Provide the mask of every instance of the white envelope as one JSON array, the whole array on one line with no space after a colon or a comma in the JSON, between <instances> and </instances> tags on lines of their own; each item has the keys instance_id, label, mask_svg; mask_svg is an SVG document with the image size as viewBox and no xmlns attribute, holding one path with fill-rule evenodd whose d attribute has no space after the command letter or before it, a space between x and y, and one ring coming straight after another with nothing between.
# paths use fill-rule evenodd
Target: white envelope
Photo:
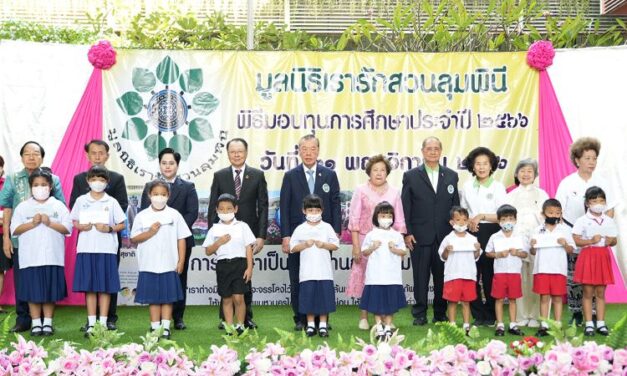
<instances>
[{"instance_id":1,"label":"white envelope","mask_svg":"<svg viewBox=\"0 0 627 376\"><path fill-rule=\"evenodd\" d=\"M508 250L512 248L517 249L523 250L524 246L522 239L518 236L513 236L509 238L502 237L504 238L495 238L493 242L495 252L500 252Z\"/></svg>"},{"instance_id":2,"label":"white envelope","mask_svg":"<svg viewBox=\"0 0 627 376\"><path fill-rule=\"evenodd\" d=\"M453 246L453 251L457 252L462 251L475 251L475 240L469 236L461 238L462 237L453 236L448 244Z\"/></svg>"},{"instance_id":3,"label":"white envelope","mask_svg":"<svg viewBox=\"0 0 627 376\"><path fill-rule=\"evenodd\" d=\"M604 237L608 236L609 237L617 237L617 230L616 226L609 226L603 227L599 226L594 229L592 236L598 234Z\"/></svg>"},{"instance_id":4,"label":"white envelope","mask_svg":"<svg viewBox=\"0 0 627 376\"><path fill-rule=\"evenodd\" d=\"M173 224L174 221L172 217L165 215L153 213L152 215L148 216L147 217L145 223L146 228L150 227L150 226L156 222L158 222L162 225L168 225Z\"/></svg>"},{"instance_id":5,"label":"white envelope","mask_svg":"<svg viewBox=\"0 0 627 376\"><path fill-rule=\"evenodd\" d=\"M545 248L558 247L560 246L558 242L557 243L558 238L556 235L550 234L537 234L539 235L534 235L533 239L537 240L536 241L534 248Z\"/></svg>"},{"instance_id":6,"label":"white envelope","mask_svg":"<svg viewBox=\"0 0 627 376\"><path fill-rule=\"evenodd\" d=\"M109 224L109 214L107 211L99 210L90 210L88 211L81 211L79 217L79 224Z\"/></svg>"}]
</instances>

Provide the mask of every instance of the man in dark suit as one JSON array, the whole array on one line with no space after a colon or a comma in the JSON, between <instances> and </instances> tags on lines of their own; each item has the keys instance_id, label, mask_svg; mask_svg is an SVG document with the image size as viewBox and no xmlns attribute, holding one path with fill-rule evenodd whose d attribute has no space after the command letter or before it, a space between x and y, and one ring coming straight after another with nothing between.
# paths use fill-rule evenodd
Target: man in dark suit
<instances>
[{"instance_id":1,"label":"man in dark suit","mask_svg":"<svg viewBox=\"0 0 627 376\"><path fill-rule=\"evenodd\" d=\"M291 235L296 228L306 220L302 210L304 197L312 193L318 194L323 201L323 207L322 220L332 225L338 235L341 230L341 207L339 182L335 171L317 163L319 152L319 141L312 133L301 138L299 142L299 153L302 163L285 174L282 183L280 195L280 221L282 241L282 251L288 255L288 264L291 293L291 303L294 315L295 330L302 330L306 324L306 316L298 313L299 301L299 279L300 253L290 253L289 243Z\"/></svg>"},{"instance_id":2,"label":"man in dark suit","mask_svg":"<svg viewBox=\"0 0 627 376\"><path fill-rule=\"evenodd\" d=\"M413 325L425 325L427 321L427 302L430 274L433 274L434 292L433 308L434 312L433 322L447 321L446 311L447 304L443 297L444 264L437 253L442 239L452 231L449 221L451 207L459 205L458 182L458 174L445 166L440 165L439 161L442 151L441 141L435 137L428 137L422 143L423 164L404 173L401 196L407 229L405 240L407 246L411 251L411 258L413 274L415 304L411 310L414 317Z\"/></svg>"},{"instance_id":3,"label":"man in dark suit","mask_svg":"<svg viewBox=\"0 0 627 376\"><path fill-rule=\"evenodd\" d=\"M128 199L125 181L122 175L113 171L109 171L109 176L110 180L105 192L110 196L117 200L123 211L126 212L128 205ZM91 165L104 167L109 157L109 145L102 140L94 139L84 146L87 157ZM78 197L89 192L90 190L87 180L87 172L83 172L74 176L72 189L69 204L72 209ZM111 294L111 297L107 319L107 329L112 330L117 330L117 294ZM117 258L119 266L120 259L121 235L118 231L118 254ZM82 328L86 330L86 326Z\"/></svg>"},{"instance_id":4,"label":"man in dark suit","mask_svg":"<svg viewBox=\"0 0 627 376\"><path fill-rule=\"evenodd\" d=\"M194 183L183 180L177 175L181 155L170 148L165 148L158 155L161 178L169 184L170 188L170 193L167 204L170 207L178 211L183 217L190 231L192 231L192 225L197 220L199 206L198 197ZM186 248L183 272L179 275L183 291L183 299L173 304L173 317L175 329L180 330L186 329L183 317L186 305L187 287L187 276L189 261L194 241L193 234L186 238ZM146 184L142 194L140 208L142 210L150 206L150 199L148 195L148 184Z\"/></svg>"},{"instance_id":5,"label":"man in dark suit","mask_svg":"<svg viewBox=\"0 0 627 376\"><path fill-rule=\"evenodd\" d=\"M268 226L268 192L264 172L246 165L248 145L244 139L235 138L227 142L226 149L231 166L215 172L211 188L210 202L208 208L209 228L218 221L216 208L218 197L224 193L230 194L236 197L238 204L237 219L246 223L251 229L256 238L252 254L257 255L263 248ZM253 320L252 303L252 284L249 280L248 290L244 295L246 307L245 327L252 329L258 327ZM219 328L223 328L223 312L220 308L219 313L221 321Z\"/></svg>"}]
</instances>

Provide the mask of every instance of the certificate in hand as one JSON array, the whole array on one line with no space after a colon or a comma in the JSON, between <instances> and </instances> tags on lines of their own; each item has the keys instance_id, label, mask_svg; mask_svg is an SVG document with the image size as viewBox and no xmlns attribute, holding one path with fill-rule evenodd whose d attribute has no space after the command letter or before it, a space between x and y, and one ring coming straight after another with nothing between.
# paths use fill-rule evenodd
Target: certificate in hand
<instances>
[{"instance_id":1,"label":"certificate in hand","mask_svg":"<svg viewBox=\"0 0 627 376\"><path fill-rule=\"evenodd\" d=\"M595 228L594 227L594 231L592 231L592 236L596 235L597 234L601 235L603 237L617 237L617 230L616 226L599 226Z\"/></svg>"},{"instance_id":2,"label":"certificate in hand","mask_svg":"<svg viewBox=\"0 0 627 376\"><path fill-rule=\"evenodd\" d=\"M533 239L537 240L536 241L535 248L543 248L560 247L560 246L558 242L558 237L552 234L537 234L539 235L534 235Z\"/></svg>"},{"instance_id":3,"label":"certificate in hand","mask_svg":"<svg viewBox=\"0 0 627 376\"><path fill-rule=\"evenodd\" d=\"M521 237L517 236L512 236L508 238L504 237L494 239L494 251L499 252L506 251L513 248L518 250L523 249L524 245Z\"/></svg>"},{"instance_id":4,"label":"certificate in hand","mask_svg":"<svg viewBox=\"0 0 627 376\"><path fill-rule=\"evenodd\" d=\"M147 217L146 222L147 227L149 227L156 222L158 222L162 225L168 225L173 224L174 221L173 218L168 215L164 215L160 213L153 213L153 214Z\"/></svg>"},{"instance_id":5,"label":"certificate in hand","mask_svg":"<svg viewBox=\"0 0 627 376\"><path fill-rule=\"evenodd\" d=\"M105 211L101 210L92 210L88 211L81 211L79 217L79 224L109 224L109 213Z\"/></svg>"},{"instance_id":6,"label":"certificate in hand","mask_svg":"<svg viewBox=\"0 0 627 376\"><path fill-rule=\"evenodd\" d=\"M457 252L462 251L475 251L475 241L471 236L460 237L454 236L450 241L449 245L453 245L453 251Z\"/></svg>"}]
</instances>

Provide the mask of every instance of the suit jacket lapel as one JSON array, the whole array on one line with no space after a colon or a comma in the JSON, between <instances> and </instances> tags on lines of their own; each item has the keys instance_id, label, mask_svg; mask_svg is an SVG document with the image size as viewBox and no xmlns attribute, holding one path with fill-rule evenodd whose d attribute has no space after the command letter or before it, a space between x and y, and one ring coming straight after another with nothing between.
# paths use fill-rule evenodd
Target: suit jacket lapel
<instances>
[{"instance_id":1,"label":"suit jacket lapel","mask_svg":"<svg viewBox=\"0 0 627 376\"><path fill-rule=\"evenodd\" d=\"M251 178L252 178L251 174L251 170L249 166L246 165L245 169L244 170L244 174L240 177L241 181L241 184L240 197L244 197L244 191L247 190L247 189L250 184ZM234 189L234 179L233 181L233 191Z\"/></svg>"},{"instance_id":2,"label":"suit jacket lapel","mask_svg":"<svg viewBox=\"0 0 627 376\"><path fill-rule=\"evenodd\" d=\"M233 175L234 171L232 166L231 166L225 170L225 176L224 176L226 188L225 186L225 192L227 192L235 196L234 176ZM241 191L240 194L241 196Z\"/></svg>"},{"instance_id":3,"label":"suit jacket lapel","mask_svg":"<svg viewBox=\"0 0 627 376\"><path fill-rule=\"evenodd\" d=\"M168 201L168 204L174 203L181 190L182 180L178 177L176 177L175 181L171 184L171 188L170 197Z\"/></svg>"},{"instance_id":4,"label":"suit jacket lapel","mask_svg":"<svg viewBox=\"0 0 627 376\"><path fill-rule=\"evenodd\" d=\"M296 169L296 178L300 183L303 189L309 194L309 189L305 175L304 169L304 165L300 164Z\"/></svg>"},{"instance_id":5,"label":"suit jacket lapel","mask_svg":"<svg viewBox=\"0 0 627 376\"><path fill-rule=\"evenodd\" d=\"M427 174L424 163L418 167L418 175L425 181L427 185L431 190L431 193L432 191L435 195L436 191L433 188L432 184Z\"/></svg>"},{"instance_id":6,"label":"suit jacket lapel","mask_svg":"<svg viewBox=\"0 0 627 376\"><path fill-rule=\"evenodd\" d=\"M322 170L319 164L316 169L316 174L314 184L314 193L322 191L322 187L325 175L326 175L326 171Z\"/></svg>"},{"instance_id":7,"label":"suit jacket lapel","mask_svg":"<svg viewBox=\"0 0 627 376\"><path fill-rule=\"evenodd\" d=\"M444 181L445 174L443 169L441 165L440 164L438 174L439 174L438 178L438 182L437 187L436 194L439 193L444 186L445 182Z\"/></svg>"}]
</instances>

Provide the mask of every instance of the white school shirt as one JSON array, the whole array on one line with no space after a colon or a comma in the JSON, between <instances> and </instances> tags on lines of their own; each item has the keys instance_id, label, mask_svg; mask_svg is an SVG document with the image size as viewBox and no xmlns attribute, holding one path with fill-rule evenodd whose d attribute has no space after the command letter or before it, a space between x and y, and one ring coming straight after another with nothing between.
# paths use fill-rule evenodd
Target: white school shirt
<instances>
[{"instance_id":1,"label":"white school shirt","mask_svg":"<svg viewBox=\"0 0 627 376\"><path fill-rule=\"evenodd\" d=\"M595 186L602 188L606 195L607 211L613 208L618 204L617 199L608 181L599 174L594 173L588 181L585 181L576 171L570 175L564 178L559 185L555 197L562 204L562 217L573 226L576 220L585 214L585 209L584 205L585 199L585 193L588 188Z\"/></svg>"},{"instance_id":2,"label":"white school shirt","mask_svg":"<svg viewBox=\"0 0 627 376\"><path fill-rule=\"evenodd\" d=\"M244 222L234 219L230 224L226 224L220 221L220 222L213 225L209 230L205 240L202 245L203 247L207 247L214 243L218 238L228 233L231 237L230 241L219 247L216 253L217 257L217 260L246 257L246 247L254 243L257 240L247 224Z\"/></svg>"},{"instance_id":3,"label":"white school shirt","mask_svg":"<svg viewBox=\"0 0 627 376\"><path fill-rule=\"evenodd\" d=\"M457 236L453 230L443 240L438 251L439 256L444 263L444 282L459 279L467 279L476 281L476 266L475 262L480 258L474 258L474 252L468 251L449 252L447 259L445 261L442 257L445 248L449 245L452 238ZM473 243L478 243L476 237L466 232L465 237L470 237L473 241Z\"/></svg>"},{"instance_id":4,"label":"white school shirt","mask_svg":"<svg viewBox=\"0 0 627 376\"><path fill-rule=\"evenodd\" d=\"M89 192L77 198L70 215L72 220L79 222L81 213L88 211L104 211L108 213L109 219L107 225L112 226L124 222L127 218L116 199L105 193L103 197L99 200L94 199ZM77 253L94 253L117 254L118 244L118 238L116 233L105 233L98 231L94 225L90 231L83 231L79 233L77 248Z\"/></svg>"},{"instance_id":5,"label":"white school shirt","mask_svg":"<svg viewBox=\"0 0 627 376\"><path fill-rule=\"evenodd\" d=\"M588 211L585 215L577 219L572 230L572 234L581 236L585 240L590 240L597 234L601 234L600 230L604 233L610 232L611 233L618 234L618 230L615 221L610 217L604 214L597 218ZM605 247L605 239L603 235L601 240L592 246Z\"/></svg>"},{"instance_id":6,"label":"white school shirt","mask_svg":"<svg viewBox=\"0 0 627 376\"><path fill-rule=\"evenodd\" d=\"M542 248L536 249L536 251L533 274L559 274L567 276L567 255L566 250L561 246L557 247ZM552 232L545 228L545 225L540 225L533 231L532 236L540 234L551 234L557 237L557 239L564 238L568 244L573 247L576 247L572 236L571 229L569 226L563 223L558 223Z\"/></svg>"},{"instance_id":7,"label":"white school shirt","mask_svg":"<svg viewBox=\"0 0 627 376\"><path fill-rule=\"evenodd\" d=\"M494 273L513 273L520 274L522 267L522 258L510 255L504 258L498 258L494 259ZM495 252L495 248L494 243L495 239L506 238L505 233L501 230L491 236L485 250L486 254ZM513 235L507 239L520 238L523 243L522 251L529 252L529 248L526 240L523 236Z\"/></svg>"},{"instance_id":8,"label":"white school shirt","mask_svg":"<svg viewBox=\"0 0 627 376\"><path fill-rule=\"evenodd\" d=\"M21 270L29 267L48 266L64 266L65 246L65 236L41 223L36 227L17 236L19 240L19 266ZM60 223L71 233L72 229L72 224L67 206L52 196L43 204L38 202L32 197L21 203L16 207L12 217L10 229L12 235L15 229L21 225L31 221L35 214L47 214L51 222Z\"/></svg>"},{"instance_id":9,"label":"white school shirt","mask_svg":"<svg viewBox=\"0 0 627 376\"><path fill-rule=\"evenodd\" d=\"M333 280L333 269L330 251L319 248L315 245L300 252L300 260L299 281L302 282L312 280ZM316 225L311 225L305 222L298 226L294 231L290 239L290 250L297 245L308 240L316 240L331 243L339 247L339 240L332 226L325 222L321 221Z\"/></svg>"},{"instance_id":10,"label":"white school shirt","mask_svg":"<svg viewBox=\"0 0 627 376\"><path fill-rule=\"evenodd\" d=\"M491 181L487 187L483 184L479 185L476 178L466 181L463 186L461 193L461 206L465 208L469 211L470 218L474 218L477 214L486 213L495 213L500 206L506 203L506 192L505 188L501 182L497 181L490 177ZM487 221L482 221L480 222L484 223Z\"/></svg>"},{"instance_id":11,"label":"white school shirt","mask_svg":"<svg viewBox=\"0 0 627 376\"><path fill-rule=\"evenodd\" d=\"M166 206L162 211L156 211L150 206L137 214L134 220L131 232L131 237L134 237L144 232L148 231L152 224L158 221L163 223L157 233L147 240L137 245L138 259L138 270L142 272L163 273L175 271L178 260L178 240L190 237L191 233L181 214L173 208Z\"/></svg>"},{"instance_id":12,"label":"white school shirt","mask_svg":"<svg viewBox=\"0 0 627 376\"><path fill-rule=\"evenodd\" d=\"M405 249L405 244L402 235L397 231L393 229L386 230L379 228L375 228L365 236L362 247L362 251L370 247L374 241L378 241L382 244L376 250L372 252L368 258L368 262L365 277L365 285L402 285L402 271L401 269L402 257L391 252L388 245L390 241L394 242L396 248Z\"/></svg>"}]
</instances>

